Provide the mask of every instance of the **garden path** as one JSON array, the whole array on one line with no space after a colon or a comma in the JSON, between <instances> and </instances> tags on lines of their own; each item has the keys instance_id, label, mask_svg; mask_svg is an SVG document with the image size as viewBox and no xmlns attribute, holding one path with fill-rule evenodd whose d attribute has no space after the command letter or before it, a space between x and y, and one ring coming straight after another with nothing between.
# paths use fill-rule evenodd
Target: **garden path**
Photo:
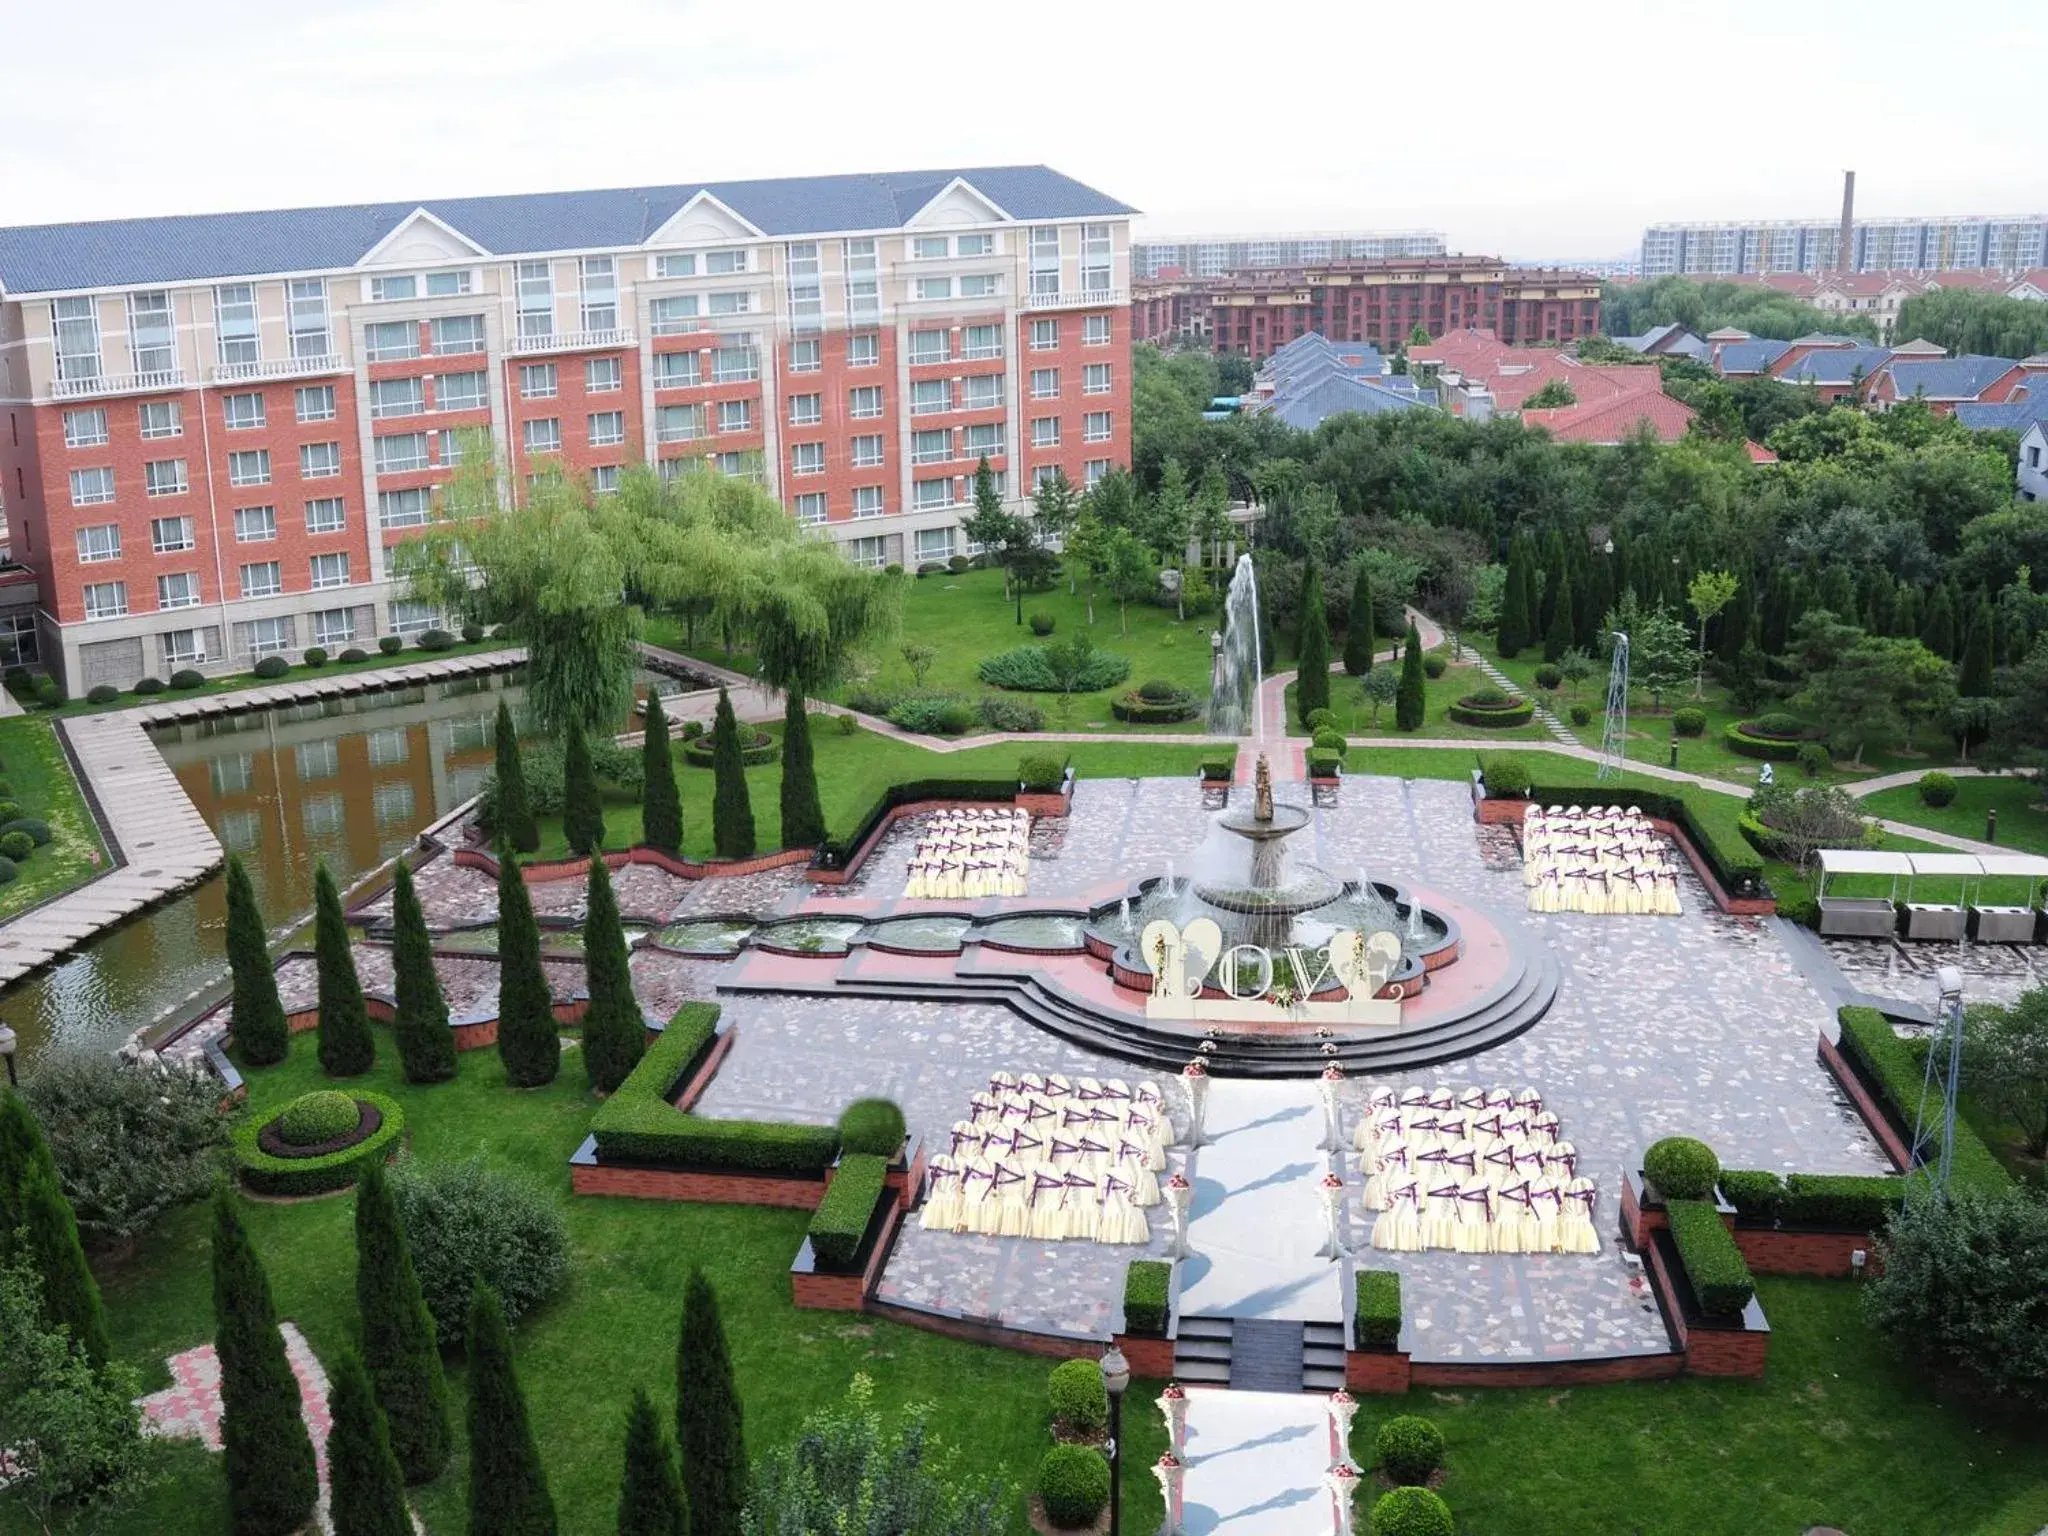
<instances>
[{"instance_id":1,"label":"garden path","mask_svg":"<svg viewBox=\"0 0 2048 1536\"><path fill-rule=\"evenodd\" d=\"M1319 1394L1281 1394L1196 1387L1188 1389L1182 1526L1189 1536L1313 1536L1336 1529L1332 1497L1322 1481L1332 1461L1327 1399Z\"/></svg>"}]
</instances>

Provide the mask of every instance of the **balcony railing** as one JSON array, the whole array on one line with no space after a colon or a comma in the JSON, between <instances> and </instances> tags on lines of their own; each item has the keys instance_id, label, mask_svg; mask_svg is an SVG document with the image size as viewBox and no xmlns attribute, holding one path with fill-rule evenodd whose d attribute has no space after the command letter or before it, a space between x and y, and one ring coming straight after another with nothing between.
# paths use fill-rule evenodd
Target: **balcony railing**
<instances>
[{"instance_id":1,"label":"balcony railing","mask_svg":"<svg viewBox=\"0 0 2048 1536\"><path fill-rule=\"evenodd\" d=\"M1030 293L1025 296L1025 307L1032 310L1105 307L1124 307L1128 302L1128 292L1118 289L1094 289L1090 290L1072 290L1055 293Z\"/></svg>"},{"instance_id":2,"label":"balcony railing","mask_svg":"<svg viewBox=\"0 0 2048 1536\"><path fill-rule=\"evenodd\" d=\"M534 336L520 336L512 340L510 350L517 355L630 348L636 345L634 332L624 329L565 332Z\"/></svg>"},{"instance_id":3,"label":"balcony railing","mask_svg":"<svg viewBox=\"0 0 2048 1536\"><path fill-rule=\"evenodd\" d=\"M131 374L103 374L89 378L53 380L50 387L52 398L70 398L159 392L185 388L188 383L181 368L160 371Z\"/></svg>"},{"instance_id":4,"label":"balcony railing","mask_svg":"<svg viewBox=\"0 0 2048 1536\"><path fill-rule=\"evenodd\" d=\"M211 382L222 383L255 380L267 380L335 374L347 371L347 365L338 354L329 353L316 356L261 360L254 362L218 364L211 370Z\"/></svg>"}]
</instances>

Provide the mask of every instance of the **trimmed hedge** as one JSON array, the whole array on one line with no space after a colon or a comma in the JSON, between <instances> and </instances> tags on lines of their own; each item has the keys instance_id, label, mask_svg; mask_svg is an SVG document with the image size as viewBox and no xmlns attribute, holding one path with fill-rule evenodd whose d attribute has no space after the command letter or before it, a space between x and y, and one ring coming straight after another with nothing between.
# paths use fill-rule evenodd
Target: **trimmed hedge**
<instances>
[{"instance_id":1,"label":"trimmed hedge","mask_svg":"<svg viewBox=\"0 0 2048 1536\"><path fill-rule=\"evenodd\" d=\"M1110 1469L1102 1453L1091 1447L1077 1444L1056 1444L1046 1452L1037 1469L1037 1491L1047 1522L1058 1530L1085 1530L1093 1527L1110 1498Z\"/></svg>"},{"instance_id":2,"label":"trimmed hedge","mask_svg":"<svg viewBox=\"0 0 2048 1536\"><path fill-rule=\"evenodd\" d=\"M1711 1317L1740 1317L1755 1292L1754 1279L1732 1235L1727 1231L1715 1206L1704 1201L1674 1200L1667 1202L1667 1216L1673 1241L1701 1311Z\"/></svg>"},{"instance_id":3,"label":"trimmed hedge","mask_svg":"<svg viewBox=\"0 0 2048 1536\"><path fill-rule=\"evenodd\" d=\"M1806 1174L1796 1173L1787 1176L1777 1215L1783 1220L1876 1233L1884 1230L1891 1214L1898 1209L1906 1196L1910 1180L1898 1175L1870 1176Z\"/></svg>"},{"instance_id":4,"label":"trimmed hedge","mask_svg":"<svg viewBox=\"0 0 2048 1536\"><path fill-rule=\"evenodd\" d=\"M774 737L763 729L742 727L741 760L743 766L755 766L775 761L781 751ZM686 760L694 766L709 768L713 766L716 738L713 733L706 733L685 742L683 750Z\"/></svg>"},{"instance_id":5,"label":"trimmed hedge","mask_svg":"<svg viewBox=\"0 0 2048 1536\"><path fill-rule=\"evenodd\" d=\"M1643 1174L1666 1200L1700 1201L1711 1199L1719 1173L1718 1159L1710 1147L1694 1138L1674 1136L1660 1139L1646 1151L1643 1161Z\"/></svg>"},{"instance_id":6,"label":"trimmed hedge","mask_svg":"<svg viewBox=\"0 0 2048 1536\"><path fill-rule=\"evenodd\" d=\"M1424 1487L1406 1486L1389 1490L1373 1504L1370 1516L1370 1529L1374 1536L1454 1536L1456 1525L1450 1509L1438 1494Z\"/></svg>"},{"instance_id":7,"label":"trimmed hedge","mask_svg":"<svg viewBox=\"0 0 2048 1536\"><path fill-rule=\"evenodd\" d=\"M1534 717L1534 703L1526 698L1510 699L1505 705L1494 705L1479 699L1477 695L1469 695L1452 703L1448 709L1449 718L1460 723L1488 729L1506 729L1526 724Z\"/></svg>"},{"instance_id":8,"label":"trimmed hedge","mask_svg":"<svg viewBox=\"0 0 2048 1536\"><path fill-rule=\"evenodd\" d=\"M1032 753L1019 758L1018 779L1025 790L1034 793L1056 793L1064 787L1066 764L1062 758L1048 753Z\"/></svg>"},{"instance_id":9,"label":"trimmed hedge","mask_svg":"<svg viewBox=\"0 0 2048 1536\"><path fill-rule=\"evenodd\" d=\"M842 1153L880 1156L886 1160L895 1157L902 1148L906 1132L905 1118L900 1108L888 1099L866 1098L851 1102L842 1112L838 1124Z\"/></svg>"},{"instance_id":10,"label":"trimmed hedge","mask_svg":"<svg viewBox=\"0 0 2048 1536\"><path fill-rule=\"evenodd\" d=\"M1157 1260L1134 1260L1127 1265L1124 1288L1124 1331L1129 1334L1156 1337L1163 1336L1168 1322L1171 1266L1168 1262Z\"/></svg>"},{"instance_id":11,"label":"trimmed hedge","mask_svg":"<svg viewBox=\"0 0 2048 1536\"><path fill-rule=\"evenodd\" d=\"M808 1230L813 1253L819 1262L842 1270L853 1263L885 1188L886 1158L869 1154L856 1154L843 1157L821 1202L814 1212Z\"/></svg>"},{"instance_id":12,"label":"trimmed hedge","mask_svg":"<svg viewBox=\"0 0 2048 1536\"><path fill-rule=\"evenodd\" d=\"M1308 776L1312 778L1334 778L1339 776L1344 754L1333 749L1316 748L1305 753L1305 765Z\"/></svg>"},{"instance_id":13,"label":"trimmed hedge","mask_svg":"<svg viewBox=\"0 0 2048 1536\"><path fill-rule=\"evenodd\" d=\"M1723 1170L1720 1179L1720 1191L1726 1202L1734 1207L1741 1217L1752 1220L1768 1221L1777 1219L1784 1192L1784 1181L1776 1172L1752 1170Z\"/></svg>"},{"instance_id":14,"label":"trimmed hedge","mask_svg":"<svg viewBox=\"0 0 2048 1536\"><path fill-rule=\"evenodd\" d=\"M1924 1061L1921 1050L1897 1036L1882 1012L1868 1007L1846 1006L1838 1010L1842 1050L1880 1090L1903 1133L1911 1136L1924 1081ZM1993 1193L2010 1191L2013 1180L1972 1128L1959 1119L1951 1160L1952 1180Z\"/></svg>"},{"instance_id":15,"label":"trimmed hedge","mask_svg":"<svg viewBox=\"0 0 2048 1536\"><path fill-rule=\"evenodd\" d=\"M1432 1421L1418 1415L1402 1414L1386 1420L1376 1432L1374 1446L1374 1466L1388 1481L1397 1486L1423 1486L1444 1463L1446 1441L1441 1429Z\"/></svg>"},{"instance_id":16,"label":"trimmed hedge","mask_svg":"<svg viewBox=\"0 0 2048 1536\"><path fill-rule=\"evenodd\" d=\"M1730 750L1747 757L1776 762L1795 762L1807 738L1768 737L1747 733L1743 727L1750 722L1732 722L1724 728L1724 738Z\"/></svg>"},{"instance_id":17,"label":"trimmed hedge","mask_svg":"<svg viewBox=\"0 0 2048 1536\"><path fill-rule=\"evenodd\" d=\"M843 838L828 838L813 861L817 868L842 868L894 808L928 799L1004 803L1014 802L1017 779L1009 777L975 779L928 779L895 785L884 791L864 814L851 833Z\"/></svg>"},{"instance_id":18,"label":"trimmed hedge","mask_svg":"<svg viewBox=\"0 0 2048 1536\"><path fill-rule=\"evenodd\" d=\"M1357 1348L1393 1348L1398 1345L1402 1326L1401 1276L1397 1270L1359 1270L1355 1276L1354 1341Z\"/></svg>"},{"instance_id":19,"label":"trimmed hedge","mask_svg":"<svg viewBox=\"0 0 2048 1536\"><path fill-rule=\"evenodd\" d=\"M1126 692L1114 698L1111 703L1112 713L1120 720L1130 723L1148 723L1159 724L1183 722L1196 718L1203 710L1192 694L1182 690L1176 690L1177 697L1167 700L1153 700L1134 690Z\"/></svg>"},{"instance_id":20,"label":"trimmed hedge","mask_svg":"<svg viewBox=\"0 0 2048 1536\"><path fill-rule=\"evenodd\" d=\"M394 1098L372 1091L360 1090L351 1093L351 1098L374 1106L383 1117L376 1131L354 1146L318 1156L286 1158L269 1155L257 1143L261 1131L284 1113L264 1119L247 1118L231 1132L234 1152L244 1184L256 1193L278 1196L302 1196L326 1193L352 1185L366 1161L387 1157L405 1130L404 1110Z\"/></svg>"},{"instance_id":21,"label":"trimmed hedge","mask_svg":"<svg viewBox=\"0 0 2048 1536\"><path fill-rule=\"evenodd\" d=\"M1054 1438L1064 1441L1089 1441L1098 1437L1107 1429L1108 1409L1107 1394L1099 1362L1092 1359L1072 1359L1054 1367L1049 1376L1048 1393Z\"/></svg>"},{"instance_id":22,"label":"trimmed hedge","mask_svg":"<svg viewBox=\"0 0 2048 1536\"><path fill-rule=\"evenodd\" d=\"M1202 762L1199 769L1201 779L1206 782L1221 782L1227 784L1234 778L1235 766L1235 759L1209 759Z\"/></svg>"}]
</instances>

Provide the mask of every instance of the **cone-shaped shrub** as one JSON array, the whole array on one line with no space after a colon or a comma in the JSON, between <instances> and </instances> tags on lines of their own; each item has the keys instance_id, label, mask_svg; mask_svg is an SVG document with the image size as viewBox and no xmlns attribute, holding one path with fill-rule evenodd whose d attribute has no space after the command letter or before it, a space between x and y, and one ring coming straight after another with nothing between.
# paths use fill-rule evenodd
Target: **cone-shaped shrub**
<instances>
[{"instance_id":1,"label":"cone-shaped shrub","mask_svg":"<svg viewBox=\"0 0 2048 1536\"><path fill-rule=\"evenodd\" d=\"M1417 627L1411 622L1407 627L1403 643L1402 666L1396 699L1396 725L1402 731L1415 731L1423 725L1426 711L1426 689L1422 656Z\"/></svg>"},{"instance_id":2,"label":"cone-shaped shrub","mask_svg":"<svg viewBox=\"0 0 2048 1536\"><path fill-rule=\"evenodd\" d=\"M650 687L647 698L643 743L643 775L642 822L643 839L646 844L670 855L680 855L683 832L682 814L672 758L668 721L658 694Z\"/></svg>"},{"instance_id":3,"label":"cone-shaped shrub","mask_svg":"<svg viewBox=\"0 0 2048 1536\"><path fill-rule=\"evenodd\" d=\"M605 1094L616 1090L641 1057L645 1041L645 1021L633 989L627 944L613 887L602 857L590 861L586 917L583 930L588 1002L582 1021L583 1054L590 1087Z\"/></svg>"},{"instance_id":4,"label":"cone-shaped shrub","mask_svg":"<svg viewBox=\"0 0 2048 1536\"><path fill-rule=\"evenodd\" d=\"M346 1077L364 1074L374 1065L375 1049L339 892L330 870L322 860L316 872L316 919L315 936L318 1006L318 1055L322 1067L328 1076Z\"/></svg>"},{"instance_id":5,"label":"cone-shaped shrub","mask_svg":"<svg viewBox=\"0 0 2048 1536\"><path fill-rule=\"evenodd\" d=\"M750 857L756 850L756 832L742 760L740 729L726 689L721 687L714 720L713 772L714 776L713 829L716 856L731 859Z\"/></svg>"},{"instance_id":6,"label":"cone-shaped shrub","mask_svg":"<svg viewBox=\"0 0 2048 1536\"><path fill-rule=\"evenodd\" d=\"M231 854L228 859L226 945L232 980L232 1036L242 1060L249 1065L271 1065L283 1060L288 1051L289 1029L276 984L263 918L249 877L239 855Z\"/></svg>"},{"instance_id":7,"label":"cone-shaped shrub","mask_svg":"<svg viewBox=\"0 0 2048 1536\"><path fill-rule=\"evenodd\" d=\"M787 692L780 792L782 847L789 848L816 847L824 842L826 831L815 772L814 758L804 695L794 687Z\"/></svg>"},{"instance_id":8,"label":"cone-shaped shrub","mask_svg":"<svg viewBox=\"0 0 2048 1536\"><path fill-rule=\"evenodd\" d=\"M602 847L605 831L602 803L585 733L580 723L571 721L566 730L563 826L570 851L579 854L588 854Z\"/></svg>"},{"instance_id":9,"label":"cone-shaped shrub","mask_svg":"<svg viewBox=\"0 0 2048 1536\"><path fill-rule=\"evenodd\" d=\"M628 1415L618 1527L619 1536L689 1536L690 1521L673 1454L652 1402L644 1388L637 1390Z\"/></svg>"},{"instance_id":10,"label":"cone-shaped shrub","mask_svg":"<svg viewBox=\"0 0 2048 1536\"><path fill-rule=\"evenodd\" d=\"M1330 661L1330 635L1319 568L1311 561L1307 566L1300 597L1302 608L1299 635L1296 693L1297 716L1305 725L1310 712L1330 707L1329 665Z\"/></svg>"},{"instance_id":11,"label":"cone-shaped shrub","mask_svg":"<svg viewBox=\"0 0 2048 1536\"><path fill-rule=\"evenodd\" d=\"M700 1270L693 1270L687 1283L678 1350L678 1447L693 1536L740 1536L747 1470L740 1403L714 1292Z\"/></svg>"},{"instance_id":12,"label":"cone-shaped shrub","mask_svg":"<svg viewBox=\"0 0 2048 1536\"><path fill-rule=\"evenodd\" d=\"M358 1180L356 1214L357 1294L365 1367L387 1425L391 1447L406 1482L419 1483L435 1478L447 1464L451 1448L446 1389L432 1315L425 1304L402 1223L381 1160L371 1160Z\"/></svg>"},{"instance_id":13,"label":"cone-shaped shrub","mask_svg":"<svg viewBox=\"0 0 2048 1536\"><path fill-rule=\"evenodd\" d=\"M299 1385L290 1366L264 1271L241 1223L232 1192L223 1186L215 1193L212 1268L215 1339L221 1373L222 1433L231 1536L285 1536L309 1522L318 1493L314 1452L302 1417Z\"/></svg>"},{"instance_id":14,"label":"cone-shaped shrub","mask_svg":"<svg viewBox=\"0 0 2048 1536\"><path fill-rule=\"evenodd\" d=\"M396 869L393 897L393 954L395 981L394 1036L406 1080L415 1084L448 1081L457 1075L456 1047L445 999L433 962L430 936L408 864L401 858Z\"/></svg>"},{"instance_id":15,"label":"cone-shaped shrub","mask_svg":"<svg viewBox=\"0 0 2048 1536\"><path fill-rule=\"evenodd\" d=\"M72 1207L62 1190L54 1167L41 1160L31 1163L20 1197L22 1225L26 1236L25 1256L41 1280L43 1311L50 1324L66 1326L94 1366L103 1366L110 1356L110 1344L99 1292L82 1248Z\"/></svg>"},{"instance_id":16,"label":"cone-shaped shrub","mask_svg":"<svg viewBox=\"0 0 2048 1536\"><path fill-rule=\"evenodd\" d=\"M327 1447L331 1497L331 1514L335 1536L411 1536L411 1521L405 1503L402 1474L388 1437L385 1417L377 1405L363 1364L352 1350L343 1350L330 1373L329 1405L333 1422Z\"/></svg>"},{"instance_id":17,"label":"cone-shaped shrub","mask_svg":"<svg viewBox=\"0 0 2048 1536\"><path fill-rule=\"evenodd\" d=\"M559 1068L560 1040L552 1010L551 994L541 960L540 936L525 883L516 859L508 849L501 848L498 889L499 1015L497 1044L509 1083L515 1087L538 1087L553 1081Z\"/></svg>"},{"instance_id":18,"label":"cone-shaped shrub","mask_svg":"<svg viewBox=\"0 0 2048 1536\"><path fill-rule=\"evenodd\" d=\"M539 834L519 754L516 730L508 702L501 698L494 731L495 777L494 831L499 841L508 841L516 851L531 853L539 847Z\"/></svg>"},{"instance_id":19,"label":"cone-shaped shrub","mask_svg":"<svg viewBox=\"0 0 2048 1536\"><path fill-rule=\"evenodd\" d=\"M1503 587L1496 631L1497 652L1504 659L1511 659L1531 642L1534 617L1529 611L1530 558L1525 541L1518 539L1511 545Z\"/></svg>"},{"instance_id":20,"label":"cone-shaped shrub","mask_svg":"<svg viewBox=\"0 0 2048 1536\"><path fill-rule=\"evenodd\" d=\"M55 1162L39 1122L23 1097L11 1088L0 1088L0 1262L10 1258L15 1249L17 1229L24 1225L27 1185L33 1170L46 1169L54 1176Z\"/></svg>"},{"instance_id":21,"label":"cone-shaped shrub","mask_svg":"<svg viewBox=\"0 0 2048 1536\"><path fill-rule=\"evenodd\" d=\"M479 1285L473 1297L467 1331L468 1349L469 1536L554 1536L557 1517L514 1368L509 1337L499 1297L488 1287Z\"/></svg>"},{"instance_id":22,"label":"cone-shaped shrub","mask_svg":"<svg viewBox=\"0 0 2048 1536\"><path fill-rule=\"evenodd\" d=\"M1364 676L1370 671L1375 648L1375 639L1370 576L1362 562L1356 574L1346 621L1346 631L1342 658L1347 675Z\"/></svg>"}]
</instances>

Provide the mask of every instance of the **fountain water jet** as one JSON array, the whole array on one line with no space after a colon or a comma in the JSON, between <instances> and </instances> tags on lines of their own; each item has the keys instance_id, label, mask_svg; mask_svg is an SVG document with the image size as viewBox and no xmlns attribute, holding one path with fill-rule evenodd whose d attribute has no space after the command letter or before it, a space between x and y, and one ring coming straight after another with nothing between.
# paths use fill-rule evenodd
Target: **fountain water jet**
<instances>
[{"instance_id":1,"label":"fountain water jet","mask_svg":"<svg viewBox=\"0 0 2048 1536\"><path fill-rule=\"evenodd\" d=\"M1248 552L1239 557L1226 597L1224 626L1212 639L1212 688L1206 723L1211 734L1264 737L1260 685L1263 675L1257 585L1252 556Z\"/></svg>"}]
</instances>

